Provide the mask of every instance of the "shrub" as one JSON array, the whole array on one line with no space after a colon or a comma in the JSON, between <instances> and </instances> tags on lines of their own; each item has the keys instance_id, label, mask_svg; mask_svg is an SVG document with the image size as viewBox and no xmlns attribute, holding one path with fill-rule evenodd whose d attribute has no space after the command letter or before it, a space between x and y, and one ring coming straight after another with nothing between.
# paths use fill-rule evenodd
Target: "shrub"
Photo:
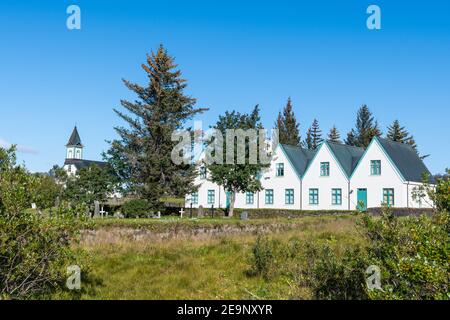
<instances>
[{"instance_id":1,"label":"shrub","mask_svg":"<svg viewBox=\"0 0 450 320\"><path fill-rule=\"evenodd\" d=\"M51 216L37 214L33 211L28 210L33 191L33 178L24 167L15 165L15 157L13 148L7 152L0 148L0 298L32 298L51 293L59 289L63 289L66 276L66 267L75 264L82 266L71 246L72 241L76 239L80 220L75 219L75 214L80 208L72 209L68 207L61 207Z\"/></svg>"},{"instance_id":2,"label":"shrub","mask_svg":"<svg viewBox=\"0 0 450 320\"><path fill-rule=\"evenodd\" d=\"M125 216L125 217L129 218L148 217L148 216L150 212L150 206L148 202L146 200L142 199L133 199L123 204L122 208L122 212Z\"/></svg>"},{"instance_id":3,"label":"shrub","mask_svg":"<svg viewBox=\"0 0 450 320\"><path fill-rule=\"evenodd\" d=\"M251 265L252 267L251 272L254 274L259 275L267 279L270 277L272 267L274 263L274 252L273 243L269 240L267 236L259 235L258 236L255 243L252 248Z\"/></svg>"},{"instance_id":4,"label":"shrub","mask_svg":"<svg viewBox=\"0 0 450 320\"><path fill-rule=\"evenodd\" d=\"M426 216L399 218L394 216L390 210L386 208L378 219L365 214L360 222L363 232L368 244L366 248L347 249L340 258L327 245L317 248L308 248L306 255L308 263L305 269L306 280L311 287L316 298L323 299L441 299L450 299L450 235L450 220L448 212L436 213L430 217ZM374 265L380 269L381 290L376 289L372 290L367 289L365 271L368 267Z\"/></svg>"}]
</instances>

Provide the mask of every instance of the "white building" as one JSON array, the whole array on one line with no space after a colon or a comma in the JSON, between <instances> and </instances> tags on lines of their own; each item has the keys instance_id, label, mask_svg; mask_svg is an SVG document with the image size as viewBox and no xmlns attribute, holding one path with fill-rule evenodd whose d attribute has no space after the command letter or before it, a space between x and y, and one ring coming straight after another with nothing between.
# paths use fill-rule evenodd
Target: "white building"
<instances>
[{"instance_id":1,"label":"white building","mask_svg":"<svg viewBox=\"0 0 450 320\"><path fill-rule=\"evenodd\" d=\"M261 174L262 191L255 193L236 194L235 208L263 208L309 210L353 210L360 206L364 208L379 207L385 204L395 207L415 208L431 206L429 201L418 202L413 199L412 192L414 188L421 184L423 173L429 173L429 171L411 146L380 138L375 138L366 150L337 143L325 142L315 151L307 150L300 147L279 144L274 152L270 167ZM199 191L186 197L187 206L210 208L225 208L229 206L229 198L226 191L220 186L208 180L208 173L200 166L200 174L196 181Z\"/></svg>"},{"instance_id":2,"label":"white building","mask_svg":"<svg viewBox=\"0 0 450 320\"><path fill-rule=\"evenodd\" d=\"M106 164L105 162L86 160L83 159L83 149L84 147L82 143L76 126L75 126L72 133L66 146L66 157L63 168L69 175L75 175L78 170L85 167L88 167L95 164L101 167L105 166Z\"/></svg>"}]
</instances>

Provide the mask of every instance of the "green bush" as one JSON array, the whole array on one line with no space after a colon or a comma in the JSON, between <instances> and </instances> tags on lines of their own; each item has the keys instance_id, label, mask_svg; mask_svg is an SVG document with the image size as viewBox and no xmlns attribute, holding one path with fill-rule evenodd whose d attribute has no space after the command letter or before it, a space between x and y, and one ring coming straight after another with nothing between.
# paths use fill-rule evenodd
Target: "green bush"
<instances>
[{"instance_id":1,"label":"green bush","mask_svg":"<svg viewBox=\"0 0 450 320\"><path fill-rule=\"evenodd\" d=\"M80 225L80 220L75 218L75 212L84 212L82 208L72 209L66 206L58 208L52 215L41 215L32 210L28 210L33 193L34 177L21 166L16 167L14 149L6 151L0 148L0 298L34 298L53 293L58 290L65 290L66 268L71 265L77 265L82 267L79 257L72 248L71 244L76 239Z\"/></svg>"},{"instance_id":2,"label":"green bush","mask_svg":"<svg viewBox=\"0 0 450 320\"><path fill-rule=\"evenodd\" d=\"M126 218L135 218L148 217L149 214L151 209L149 204L146 200L142 199L133 199L123 204L122 208L122 212Z\"/></svg>"},{"instance_id":3,"label":"green bush","mask_svg":"<svg viewBox=\"0 0 450 320\"><path fill-rule=\"evenodd\" d=\"M367 244L365 248L347 249L340 257L326 245L316 248L308 248L306 255L307 264L304 269L305 277L316 298L323 299L450 299L450 220L448 212L436 213L432 216L396 218L387 207L380 217L363 216L360 222ZM380 269L381 290L377 289L369 290L366 284L366 269L371 266L376 266Z\"/></svg>"},{"instance_id":4,"label":"green bush","mask_svg":"<svg viewBox=\"0 0 450 320\"><path fill-rule=\"evenodd\" d=\"M259 275L267 279L270 277L273 265L274 265L274 255L275 257L274 247L273 243L269 240L267 236L262 235L258 235L255 243L252 248L251 265L251 274Z\"/></svg>"}]
</instances>

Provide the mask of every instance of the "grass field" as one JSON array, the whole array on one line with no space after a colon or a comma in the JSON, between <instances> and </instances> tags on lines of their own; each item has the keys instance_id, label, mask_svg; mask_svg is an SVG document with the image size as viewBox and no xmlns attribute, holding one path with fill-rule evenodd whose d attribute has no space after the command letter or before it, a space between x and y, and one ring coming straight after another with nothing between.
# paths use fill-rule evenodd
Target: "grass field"
<instances>
[{"instance_id":1,"label":"grass field","mask_svg":"<svg viewBox=\"0 0 450 320\"><path fill-rule=\"evenodd\" d=\"M252 250L256 237L255 232L230 235L212 236L208 238L171 239L163 241L150 242L146 241L131 241L125 238L112 244L100 241L81 244L81 248L86 250L90 258L89 282L84 284L84 289L81 298L86 299L307 299L311 297L308 288L300 285L297 272L302 264L301 258L289 259L282 256L273 256L273 271L269 280L250 273ZM220 219L214 220L177 221L163 220L133 220L111 221L105 220L96 222L96 228L121 227L146 228L152 229L155 225L181 223L188 226L198 224L210 225L232 223L255 224L259 225L284 222L289 223L296 222L293 229L267 234L271 239L287 252L301 252L306 241L328 242L338 250L361 242L353 216L337 216L335 217L308 217L297 219L253 220L245 221Z\"/></svg>"}]
</instances>

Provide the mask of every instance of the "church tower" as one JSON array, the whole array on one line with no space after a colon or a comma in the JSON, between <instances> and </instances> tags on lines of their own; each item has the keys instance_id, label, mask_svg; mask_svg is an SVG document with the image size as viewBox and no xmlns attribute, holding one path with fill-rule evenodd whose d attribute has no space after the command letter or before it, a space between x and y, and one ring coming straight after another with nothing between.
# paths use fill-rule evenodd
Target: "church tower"
<instances>
[{"instance_id":1,"label":"church tower","mask_svg":"<svg viewBox=\"0 0 450 320\"><path fill-rule=\"evenodd\" d=\"M66 146L66 159L83 159L83 146L76 126L75 126L68 142Z\"/></svg>"}]
</instances>

